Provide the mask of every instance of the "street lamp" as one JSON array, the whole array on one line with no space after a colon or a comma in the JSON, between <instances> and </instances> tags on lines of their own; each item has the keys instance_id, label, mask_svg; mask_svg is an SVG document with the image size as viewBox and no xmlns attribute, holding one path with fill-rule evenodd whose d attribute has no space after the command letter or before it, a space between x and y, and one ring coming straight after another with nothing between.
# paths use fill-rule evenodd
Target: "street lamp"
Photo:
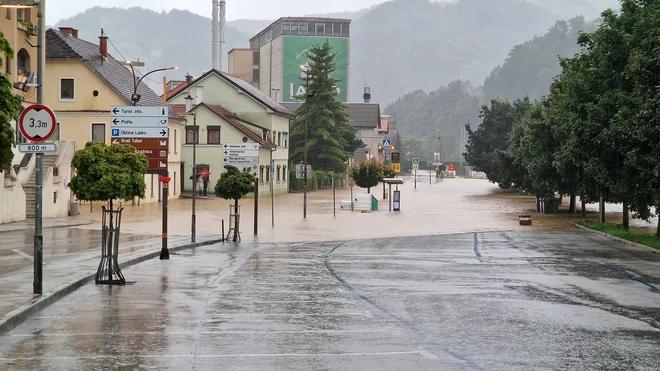
<instances>
[{"instance_id":1,"label":"street lamp","mask_svg":"<svg viewBox=\"0 0 660 371\"><path fill-rule=\"evenodd\" d=\"M439 136L437 137L438 143L438 162L441 163L441 136Z\"/></svg>"},{"instance_id":2,"label":"street lamp","mask_svg":"<svg viewBox=\"0 0 660 371\"><path fill-rule=\"evenodd\" d=\"M195 188L196 180L196 145L198 138L197 128L196 123L196 112L193 112L193 155L192 176L193 180L192 197L192 208L191 231L191 242L194 243L196 242L196 192ZM193 97L189 94L185 97L186 105L186 112L189 113L192 109Z\"/></svg>"},{"instance_id":3,"label":"street lamp","mask_svg":"<svg viewBox=\"0 0 660 371\"><path fill-rule=\"evenodd\" d=\"M165 71L170 70L174 70L178 68L177 66L162 68L156 69L148 72L138 79L137 78L133 64L133 61L128 60L124 63L129 66L131 70L133 77L133 92L131 98L131 102L132 100L134 106L136 106L140 99L141 95L137 93L138 87L144 78L153 73Z\"/></svg>"},{"instance_id":4,"label":"street lamp","mask_svg":"<svg viewBox=\"0 0 660 371\"><path fill-rule=\"evenodd\" d=\"M307 184L308 176L307 172L308 132L309 110L306 113L305 125L304 130L304 155L303 164L304 184L303 188L304 192L304 206L303 215L306 220L307 212ZM309 67L305 65L301 65L300 68L305 74L306 78L306 98L310 98L314 96L314 92L310 92L309 87Z\"/></svg>"}]
</instances>

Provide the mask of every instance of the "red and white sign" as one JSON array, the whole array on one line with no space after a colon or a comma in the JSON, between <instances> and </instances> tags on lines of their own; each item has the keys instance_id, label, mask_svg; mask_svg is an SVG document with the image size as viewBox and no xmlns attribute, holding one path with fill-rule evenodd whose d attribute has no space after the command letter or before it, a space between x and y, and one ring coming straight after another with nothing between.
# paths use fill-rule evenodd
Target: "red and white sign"
<instances>
[{"instance_id":1,"label":"red and white sign","mask_svg":"<svg viewBox=\"0 0 660 371\"><path fill-rule=\"evenodd\" d=\"M35 104L24 109L19 118L19 129L25 138L33 142L43 142L47 140L55 133L56 127L56 118L54 112L48 107L43 105Z\"/></svg>"}]
</instances>

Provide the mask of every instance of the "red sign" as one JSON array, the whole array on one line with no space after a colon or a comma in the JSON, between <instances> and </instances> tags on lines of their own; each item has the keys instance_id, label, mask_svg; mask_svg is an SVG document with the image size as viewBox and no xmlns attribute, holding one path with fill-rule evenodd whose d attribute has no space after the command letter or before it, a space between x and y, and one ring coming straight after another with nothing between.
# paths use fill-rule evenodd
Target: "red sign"
<instances>
[{"instance_id":1,"label":"red sign","mask_svg":"<svg viewBox=\"0 0 660 371\"><path fill-rule=\"evenodd\" d=\"M168 170L168 162L169 142L168 138L135 138L130 137L126 138L112 138L111 144L123 144L133 146L137 152L146 155L149 161L148 171L153 172L164 172Z\"/></svg>"},{"instance_id":2,"label":"red sign","mask_svg":"<svg viewBox=\"0 0 660 371\"><path fill-rule=\"evenodd\" d=\"M19 129L22 135L27 139L33 142L43 142L49 139L55 132L57 124L55 114L49 107L38 104L34 104L24 109L19 118Z\"/></svg>"},{"instance_id":3,"label":"red sign","mask_svg":"<svg viewBox=\"0 0 660 371\"><path fill-rule=\"evenodd\" d=\"M455 169L454 165L452 164L449 165L449 170L452 171L456 170Z\"/></svg>"},{"instance_id":4,"label":"red sign","mask_svg":"<svg viewBox=\"0 0 660 371\"><path fill-rule=\"evenodd\" d=\"M149 165L147 170L150 171L156 171L163 172L168 170L168 160L166 159L149 159Z\"/></svg>"}]
</instances>

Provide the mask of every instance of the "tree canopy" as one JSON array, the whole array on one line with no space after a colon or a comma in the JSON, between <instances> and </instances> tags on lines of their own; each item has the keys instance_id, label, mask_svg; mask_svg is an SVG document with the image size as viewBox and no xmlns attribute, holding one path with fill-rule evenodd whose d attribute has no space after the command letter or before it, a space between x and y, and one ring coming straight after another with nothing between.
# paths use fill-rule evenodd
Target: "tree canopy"
<instances>
[{"instance_id":1,"label":"tree canopy","mask_svg":"<svg viewBox=\"0 0 660 371\"><path fill-rule=\"evenodd\" d=\"M375 187L378 183L382 181L386 173L386 166L375 158L368 160L364 158L357 164L352 164L348 170L348 175L354 179L356 185L362 188L367 188L369 194L370 192L370 188Z\"/></svg>"},{"instance_id":2,"label":"tree canopy","mask_svg":"<svg viewBox=\"0 0 660 371\"><path fill-rule=\"evenodd\" d=\"M21 96L13 93L12 83L7 74L0 74L0 172L8 170L11 166L14 155L12 149L15 143L15 134L11 126L11 122L17 120L22 109L22 102L23 100ZM0 51L7 59L0 59L0 68L4 65L5 61L10 61L14 56L14 52L4 34L0 31Z\"/></svg>"},{"instance_id":3,"label":"tree canopy","mask_svg":"<svg viewBox=\"0 0 660 371\"><path fill-rule=\"evenodd\" d=\"M215 186L214 191L215 195L224 199L233 200L238 204L238 200L247 194L255 191L255 186L256 178L252 175L250 167L242 170L230 165L226 165L223 167L227 170L221 174Z\"/></svg>"},{"instance_id":4,"label":"tree canopy","mask_svg":"<svg viewBox=\"0 0 660 371\"><path fill-rule=\"evenodd\" d=\"M356 137L356 130L349 122L344 104L334 99L338 94L335 88L338 81L331 77L335 69L335 57L327 40L324 44L312 46L308 54L309 64L306 77L302 78L309 87L305 95L297 98L305 100L296 112L296 117L291 127L291 147L290 156L293 163L298 163L303 160L305 147L305 131L307 131L307 163L317 170L336 171L342 171L346 168L345 162L362 143Z\"/></svg>"},{"instance_id":5,"label":"tree canopy","mask_svg":"<svg viewBox=\"0 0 660 371\"><path fill-rule=\"evenodd\" d=\"M136 197L144 198L146 187L144 178L148 165L148 160L146 156L137 152L133 146L118 144L107 145L103 143L89 141L84 148L76 152L71 162L77 173L71 179L70 187L77 198L86 201L108 201L117 199L124 200L130 200Z\"/></svg>"}]
</instances>

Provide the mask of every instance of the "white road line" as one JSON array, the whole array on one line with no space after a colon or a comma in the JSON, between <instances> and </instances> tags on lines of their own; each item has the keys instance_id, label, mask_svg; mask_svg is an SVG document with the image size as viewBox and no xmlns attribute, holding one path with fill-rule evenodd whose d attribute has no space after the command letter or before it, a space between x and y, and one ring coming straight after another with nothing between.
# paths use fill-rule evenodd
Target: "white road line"
<instances>
[{"instance_id":1,"label":"white road line","mask_svg":"<svg viewBox=\"0 0 660 371\"><path fill-rule=\"evenodd\" d=\"M424 357L431 360L438 360L439 358L435 355L425 350L420 350L419 353L420 354Z\"/></svg>"},{"instance_id":2,"label":"white road line","mask_svg":"<svg viewBox=\"0 0 660 371\"><path fill-rule=\"evenodd\" d=\"M115 359L125 357L133 357L137 356L143 358L149 358L153 359L158 358L252 358L267 357L271 358L280 357L343 357L366 356L389 356L412 355L422 355L420 351L403 351L401 352L367 352L345 353L285 353L263 354L232 354L210 355L196 355L192 354L172 355L152 355L138 354L117 356L117 355L72 356L56 357L32 357L10 358L0 358L1 361L11 362L20 361L33 361L47 359L50 361L55 360L99 359Z\"/></svg>"},{"instance_id":3,"label":"white road line","mask_svg":"<svg viewBox=\"0 0 660 371\"><path fill-rule=\"evenodd\" d=\"M332 313L231 313L209 314L204 317L193 317L189 315L168 315L167 318L188 318L192 321L203 321L211 318L234 317L256 317L260 316L301 317L330 317L353 316L372 317L372 313L366 312ZM151 318L154 316L148 315L110 315L103 318L130 318L134 319L141 318ZM62 319L62 316L36 316L29 318L33 319ZM66 316L66 320L73 320L79 318L91 318L88 316Z\"/></svg>"},{"instance_id":4,"label":"white road line","mask_svg":"<svg viewBox=\"0 0 660 371\"><path fill-rule=\"evenodd\" d=\"M12 249L12 251L24 257L25 258L29 259L30 261L34 261L33 257L17 249Z\"/></svg>"}]
</instances>

